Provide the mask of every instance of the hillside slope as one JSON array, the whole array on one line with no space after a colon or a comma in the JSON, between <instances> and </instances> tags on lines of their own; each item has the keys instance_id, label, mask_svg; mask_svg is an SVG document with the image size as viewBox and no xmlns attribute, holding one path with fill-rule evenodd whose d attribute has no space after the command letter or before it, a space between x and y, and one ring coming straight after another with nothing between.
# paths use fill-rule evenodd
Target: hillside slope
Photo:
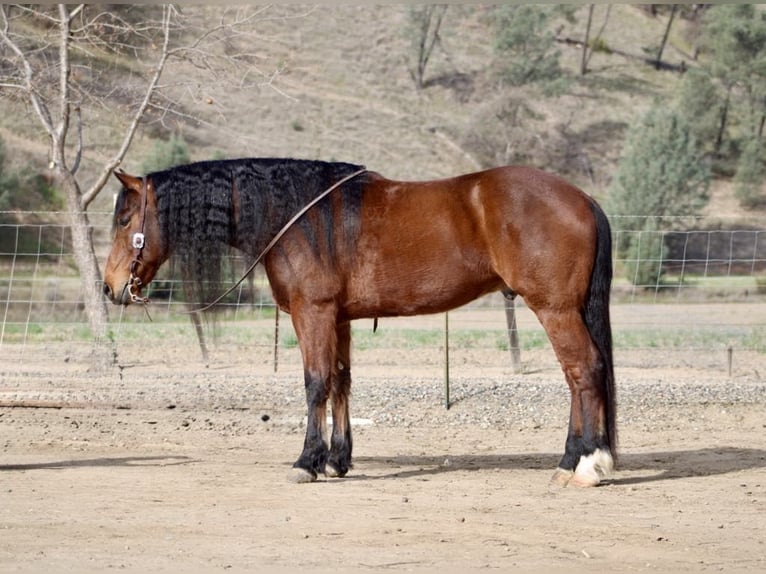
<instances>
[{"instance_id":1,"label":"hillside slope","mask_svg":"<svg viewBox=\"0 0 766 574\"><path fill-rule=\"evenodd\" d=\"M312 7L288 5L272 7L256 25L260 44L247 47L258 55L260 69L272 78L257 88L235 90L215 84L198 84L196 93L185 99L186 113L205 121L176 123L174 128L186 138L195 160L219 156L289 156L358 162L395 179L430 179L468 171L487 164L470 142L492 128L493 113L510 97L526 98L534 113L519 138L518 131L497 154L529 151L530 162L564 175L602 199L618 160L626 130L656 98L668 102L680 83L680 73L659 71L643 62L645 47L658 45L667 21L663 16L654 17L636 5L612 5L602 34L603 44L621 53L594 52L587 77L578 76L581 53L577 44L559 43L564 66L574 79L567 95L545 99L528 92L502 90L490 71L495 61L487 6L450 5L441 30L441 46L435 51L426 73L428 88L417 91L408 69L414 53L407 33L409 6L346 6ZM29 110L0 117L0 135L25 161L45 162L45 142ZM109 129L110 109L91 116L83 170L91 170L112 151L118 133ZM679 18L675 22L663 60L675 65L689 61L685 30L689 23ZM584 37L587 6L578 7L576 23L561 22L558 36L576 40ZM137 172L151 142L146 130L135 142L123 167ZM185 7L194 17L214 19L220 15L221 7ZM713 191L729 211L738 209L725 185ZM192 68L169 68L166 82L195 72ZM607 7L600 5L595 13L594 32L603 25ZM97 200L96 209L110 209L110 192Z\"/></svg>"}]
</instances>

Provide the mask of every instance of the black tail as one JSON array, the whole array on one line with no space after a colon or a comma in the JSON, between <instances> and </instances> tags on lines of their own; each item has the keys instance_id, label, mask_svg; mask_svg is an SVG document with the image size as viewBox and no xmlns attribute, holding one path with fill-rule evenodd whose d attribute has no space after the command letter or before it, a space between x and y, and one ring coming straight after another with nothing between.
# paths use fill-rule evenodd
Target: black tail
<instances>
[{"instance_id":1,"label":"black tail","mask_svg":"<svg viewBox=\"0 0 766 574\"><path fill-rule=\"evenodd\" d=\"M598 349L603 362L603 379L605 399L606 422L609 444L613 458L617 459L616 396L613 363L612 340L610 317L610 293L612 277L612 245L610 224L603 210L594 201L592 206L597 232L596 256L591 276L589 289L584 311L584 320L593 341Z\"/></svg>"}]
</instances>

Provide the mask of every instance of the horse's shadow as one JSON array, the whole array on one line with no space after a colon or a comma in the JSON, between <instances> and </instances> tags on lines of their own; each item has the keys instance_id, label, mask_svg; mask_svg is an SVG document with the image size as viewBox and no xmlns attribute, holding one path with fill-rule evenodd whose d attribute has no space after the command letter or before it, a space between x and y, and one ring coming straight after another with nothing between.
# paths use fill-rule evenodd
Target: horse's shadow
<instances>
[{"instance_id":1,"label":"horse's shadow","mask_svg":"<svg viewBox=\"0 0 766 574\"><path fill-rule=\"evenodd\" d=\"M766 468L766 450L729 447L711 447L703 449L638 453L621 453L614 477L607 480L603 484L629 485L659 481L727 474L745 470ZM355 457L357 468L365 466L393 469L382 474L353 474L348 477L362 480L421 477L459 471L474 471L491 469L512 470L553 470L559 462L560 455L548 453L534 454L484 455L460 455L408 456ZM620 477L621 472L629 473L633 476Z\"/></svg>"},{"instance_id":2,"label":"horse's shadow","mask_svg":"<svg viewBox=\"0 0 766 574\"><path fill-rule=\"evenodd\" d=\"M9 471L50 470L76 468L99 467L125 467L148 466L170 466L190 463L194 461L188 457L182 456L129 456L125 457L111 457L84 459L67 460L44 462L0 465L0 472Z\"/></svg>"},{"instance_id":3,"label":"horse's shadow","mask_svg":"<svg viewBox=\"0 0 766 574\"><path fill-rule=\"evenodd\" d=\"M720 475L746 470L766 468L766 450L729 447L712 447L703 449L621 454L615 477L608 480L604 484L629 485L667 480ZM351 474L344 480L370 480L415 478L460 471L503 470L534 470L549 471L555 468L561 456L551 453L487 455L453 455L447 454L423 456L409 455L356 457L357 472ZM197 461L185 456L141 456L111 457L0 465L0 472L11 471L50 470L91 467L106 467L169 466L190 464ZM358 473L364 467L382 469L380 473ZM629 473L633 476L620 477L621 472Z\"/></svg>"}]
</instances>

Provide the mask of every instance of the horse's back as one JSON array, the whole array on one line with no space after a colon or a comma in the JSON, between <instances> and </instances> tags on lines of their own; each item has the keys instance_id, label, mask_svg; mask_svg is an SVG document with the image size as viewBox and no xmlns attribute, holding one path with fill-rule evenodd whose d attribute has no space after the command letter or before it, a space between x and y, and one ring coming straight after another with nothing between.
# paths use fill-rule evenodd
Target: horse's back
<instances>
[{"instance_id":1,"label":"horse's back","mask_svg":"<svg viewBox=\"0 0 766 574\"><path fill-rule=\"evenodd\" d=\"M590 197L558 177L536 169L521 167L502 167L441 180L410 182L389 180L375 173L368 173L362 212L361 233L355 245L354 265L347 284L347 298L350 316L366 316L375 306L379 315L437 312L461 305L489 292L509 288L527 298L584 297L595 248L595 234ZM560 289L569 292L556 295L552 292Z\"/></svg>"},{"instance_id":2,"label":"horse's back","mask_svg":"<svg viewBox=\"0 0 766 574\"><path fill-rule=\"evenodd\" d=\"M488 210L496 211L511 220L520 214L548 210L551 216L566 218L568 223L573 219L583 219L593 201L586 193L557 175L539 169L522 166L503 166L449 178L427 181L402 181L390 180L373 171L368 174L368 187L377 196L384 196L383 202L391 202L390 208L399 202L404 202L403 208L408 209L420 205L436 214L461 218L479 215Z\"/></svg>"},{"instance_id":3,"label":"horse's back","mask_svg":"<svg viewBox=\"0 0 766 574\"><path fill-rule=\"evenodd\" d=\"M430 245L442 249L476 248L476 242L484 243L489 250L526 249L539 251L547 249L550 255L559 256L565 240L571 241L573 246L581 248L594 241L593 199L580 189L558 176L538 169L520 166L504 166L445 179L419 182L404 182L388 180L376 174L372 174L371 185L374 197L364 199L368 206L372 206L370 221L383 216L380 232L400 230L411 237L420 238L440 236L445 240Z\"/></svg>"}]
</instances>

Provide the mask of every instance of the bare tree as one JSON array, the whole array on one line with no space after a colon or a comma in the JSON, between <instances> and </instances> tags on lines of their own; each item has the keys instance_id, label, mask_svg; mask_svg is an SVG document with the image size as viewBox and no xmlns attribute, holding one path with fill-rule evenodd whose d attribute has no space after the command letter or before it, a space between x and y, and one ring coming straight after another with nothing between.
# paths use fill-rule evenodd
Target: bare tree
<instances>
[{"instance_id":1,"label":"bare tree","mask_svg":"<svg viewBox=\"0 0 766 574\"><path fill-rule=\"evenodd\" d=\"M440 41L439 33L442 21L447 9L447 5L428 5L410 9L410 20L417 61L415 69L410 71L418 89L423 88L426 68L435 47Z\"/></svg>"},{"instance_id":2,"label":"bare tree","mask_svg":"<svg viewBox=\"0 0 766 574\"><path fill-rule=\"evenodd\" d=\"M612 5L607 3L603 22L598 32L594 38L590 36L595 8L595 4L590 4L589 9L584 42L582 48L581 57L580 74L584 76L588 70L588 64L595 48L601 43L601 37L608 22Z\"/></svg>"},{"instance_id":3,"label":"bare tree","mask_svg":"<svg viewBox=\"0 0 766 574\"><path fill-rule=\"evenodd\" d=\"M672 4L671 12L668 20L658 52L656 57L655 66L658 69L660 69L662 60L662 55L668 39L671 27L678 9L678 4Z\"/></svg>"},{"instance_id":4,"label":"bare tree","mask_svg":"<svg viewBox=\"0 0 766 574\"><path fill-rule=\"evenodd\" d=\"M594 4L589 4L589 9L584 42L583 42L581 62L580 71L581 75L585 75L587 72L588 55L588 51L593 14L595 6Z\"/></svg>"},{"instance_id":5,"label":"bare tree","mask_svg":"<svg viewBox=\"0 0 766 574\"><path fill-rule=\"evenodd\" d=\"M0 5L0 96L27 102L47 135L50 174L64 192L71 229L75 263L80 273L82 293L91 333L99 340L107 336L108 313L101 292L101 275L94 249L88 209L125 157L140 126L151 121L166 122L170 116L184 118L183 95L192 92L183 85L192 85L192 79L183 73L180 80L163 84L162 79L171 63L194 66L196 84L204 74L215 74L217 82L229 74L242 88L250 76L263 83L270 80L256 68L252 54L237 48L252 30L252 25L266 9L219 10L219 19L211 25L197 13L191 17L174 5L114 6L108 9L97 5L32 5ZM88 182L80 169L85 152L88 129L97 127L106 115L119 134L115 148L100 158L88 157L99 164Z\"/></svg>"}]
</instances>

